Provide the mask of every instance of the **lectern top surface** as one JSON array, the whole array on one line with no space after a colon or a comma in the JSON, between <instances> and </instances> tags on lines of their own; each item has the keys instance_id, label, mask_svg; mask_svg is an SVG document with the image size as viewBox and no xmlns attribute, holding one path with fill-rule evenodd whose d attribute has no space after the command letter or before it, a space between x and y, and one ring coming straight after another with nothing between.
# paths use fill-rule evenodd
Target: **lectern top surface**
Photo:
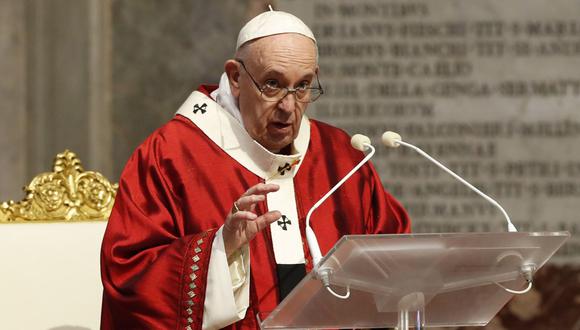
<instances>
[{"instance_id":1,"label":"lectern top surface","mask_svg":"<svg viewBox=\"0 0 580 330\"><path fill-rule=\"evenodd\" d=\"M342 237L319 264L269 316L263 323L265 329L300 328L373 328L397 326L401 303L414 296L421 297L426 326L449 326L486 325L512 296L497 284L519 291L527 285L522 275L522 269L539 269L571 235L567 232L516 232L462 233L383 235L351 235ZM321 283L320 276L323 271L329 273L331 286L335 291L342 293L350 291L349 299L339 299L328 292Z\"/></svg>"}]
</instances>

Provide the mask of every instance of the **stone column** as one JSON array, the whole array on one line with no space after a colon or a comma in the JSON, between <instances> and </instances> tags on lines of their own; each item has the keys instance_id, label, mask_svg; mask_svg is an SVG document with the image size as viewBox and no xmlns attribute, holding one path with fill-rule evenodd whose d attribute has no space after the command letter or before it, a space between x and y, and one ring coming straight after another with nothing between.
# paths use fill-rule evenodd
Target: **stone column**
<instances>
[{"instance_id":1,"label":"stone column","mask_svg":"<svg viewBox=\"0 0 580 330\"><path fill-rule=\"evenodd\" d=\"M25 1L0 0L0 50L0 76L3 77L0 82L0 201L17 198L25 179L25 173L27 161L26 154L27 133L26 110L26 56L27 52L26 41L26 27L24 23L25 11Z\"/></svg>"},{"instance_id":2,"label":"stone column","mask_svg":"<svg viewBox=\"0 0 580 330\"><path fill-rule=\"evenodd\" d=\"M88 137L89 153L87 161L93 168L112 180L113 172L112 144L113 140L112 125L112 109L111 105L112 95L112 35L111 0L89 0L89 25L88 42L89 52L88 56L89 77L88 84L90 88L88 111L89 128Z\"/></svg>"},{"instance_id":3,"label":"stone column","mask_svg":"<svg viewBox=\"0 0 580 330\"><path fill-rule=\"evenodd\" d=\"M28 30L28 113L29 133L27 174L31 178L37 173L49 170L55 155L66 148L78 154L86 169L94 169L108 176L111 172L110 94L110 1L88 0L56 0L48 2L43 0L32 0L27 3L28 16L26 22Z\"/></svg>"}]
</instances>

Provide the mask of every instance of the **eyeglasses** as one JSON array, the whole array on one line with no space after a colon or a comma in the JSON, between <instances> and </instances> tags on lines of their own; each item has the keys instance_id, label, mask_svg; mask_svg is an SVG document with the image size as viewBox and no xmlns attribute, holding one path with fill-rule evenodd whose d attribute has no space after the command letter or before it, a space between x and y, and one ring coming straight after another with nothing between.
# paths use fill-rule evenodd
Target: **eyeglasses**
<instances>
[{"instance_id":1,"label":"eyeglasses","mask_svg":"<svg viewBox=\"0 0 580 330\"><path fill-rule=\"evenodd\" d=\"M263 99L269 102L278 102L291 93L295 95L296 101L304 103L310 103L316 101L324 92L324 91L319 81L318 75L316 75L316 83L318 87L311 87L310 83L304 83L294 88L284 87L278 86L278 81L273 79L266 80L262 86L259 85L247 69L243 61L239 59L235 60L240 63L256 87L260 92Z\"/></svg>"}]
</instances>

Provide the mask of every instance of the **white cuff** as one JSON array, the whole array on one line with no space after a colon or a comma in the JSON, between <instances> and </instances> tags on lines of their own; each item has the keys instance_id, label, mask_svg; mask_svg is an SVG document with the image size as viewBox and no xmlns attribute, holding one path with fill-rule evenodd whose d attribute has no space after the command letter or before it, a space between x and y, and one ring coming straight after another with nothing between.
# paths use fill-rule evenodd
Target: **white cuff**
<instances>
[{"instance_id":1,"label":"white cuff","mask_svg":"<svg viewBox=\"0 0 580 330\"><path fill-rule=\"evenodd\" d=\"M213 242L208 271L205 300L204 304L203 329L217 329L222 328L243 319L249 304L249 286L250 279L249 248L247 244L233 254L228 265L228 259L226 255L222 233L223 225L218 231ZM228 272L223 270L228 268Z\"/></svg>"}]
</instances>

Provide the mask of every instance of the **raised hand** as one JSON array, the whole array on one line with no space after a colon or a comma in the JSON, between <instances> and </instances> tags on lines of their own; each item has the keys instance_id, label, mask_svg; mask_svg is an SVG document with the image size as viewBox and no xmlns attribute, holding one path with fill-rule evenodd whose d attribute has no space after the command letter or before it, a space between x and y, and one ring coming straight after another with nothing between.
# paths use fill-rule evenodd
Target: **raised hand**
<instances>
[{"instance_id":1,"label":"raised hand","mask_svg":"<svg viewBox=\"0 0 580 330\"><path fill-rule=\"evenodd\" d=\"M226 253L228 257L243 245L248 243L262 230L281 217L280 211L270 211L259 216L254 213L257 203L264 201L268 193L279 190L279 186L275 184L268 184L260 183L248 189L235 203L232 209L226 218L223 229L223 236Z\"/></svg>"}]
</instances>

